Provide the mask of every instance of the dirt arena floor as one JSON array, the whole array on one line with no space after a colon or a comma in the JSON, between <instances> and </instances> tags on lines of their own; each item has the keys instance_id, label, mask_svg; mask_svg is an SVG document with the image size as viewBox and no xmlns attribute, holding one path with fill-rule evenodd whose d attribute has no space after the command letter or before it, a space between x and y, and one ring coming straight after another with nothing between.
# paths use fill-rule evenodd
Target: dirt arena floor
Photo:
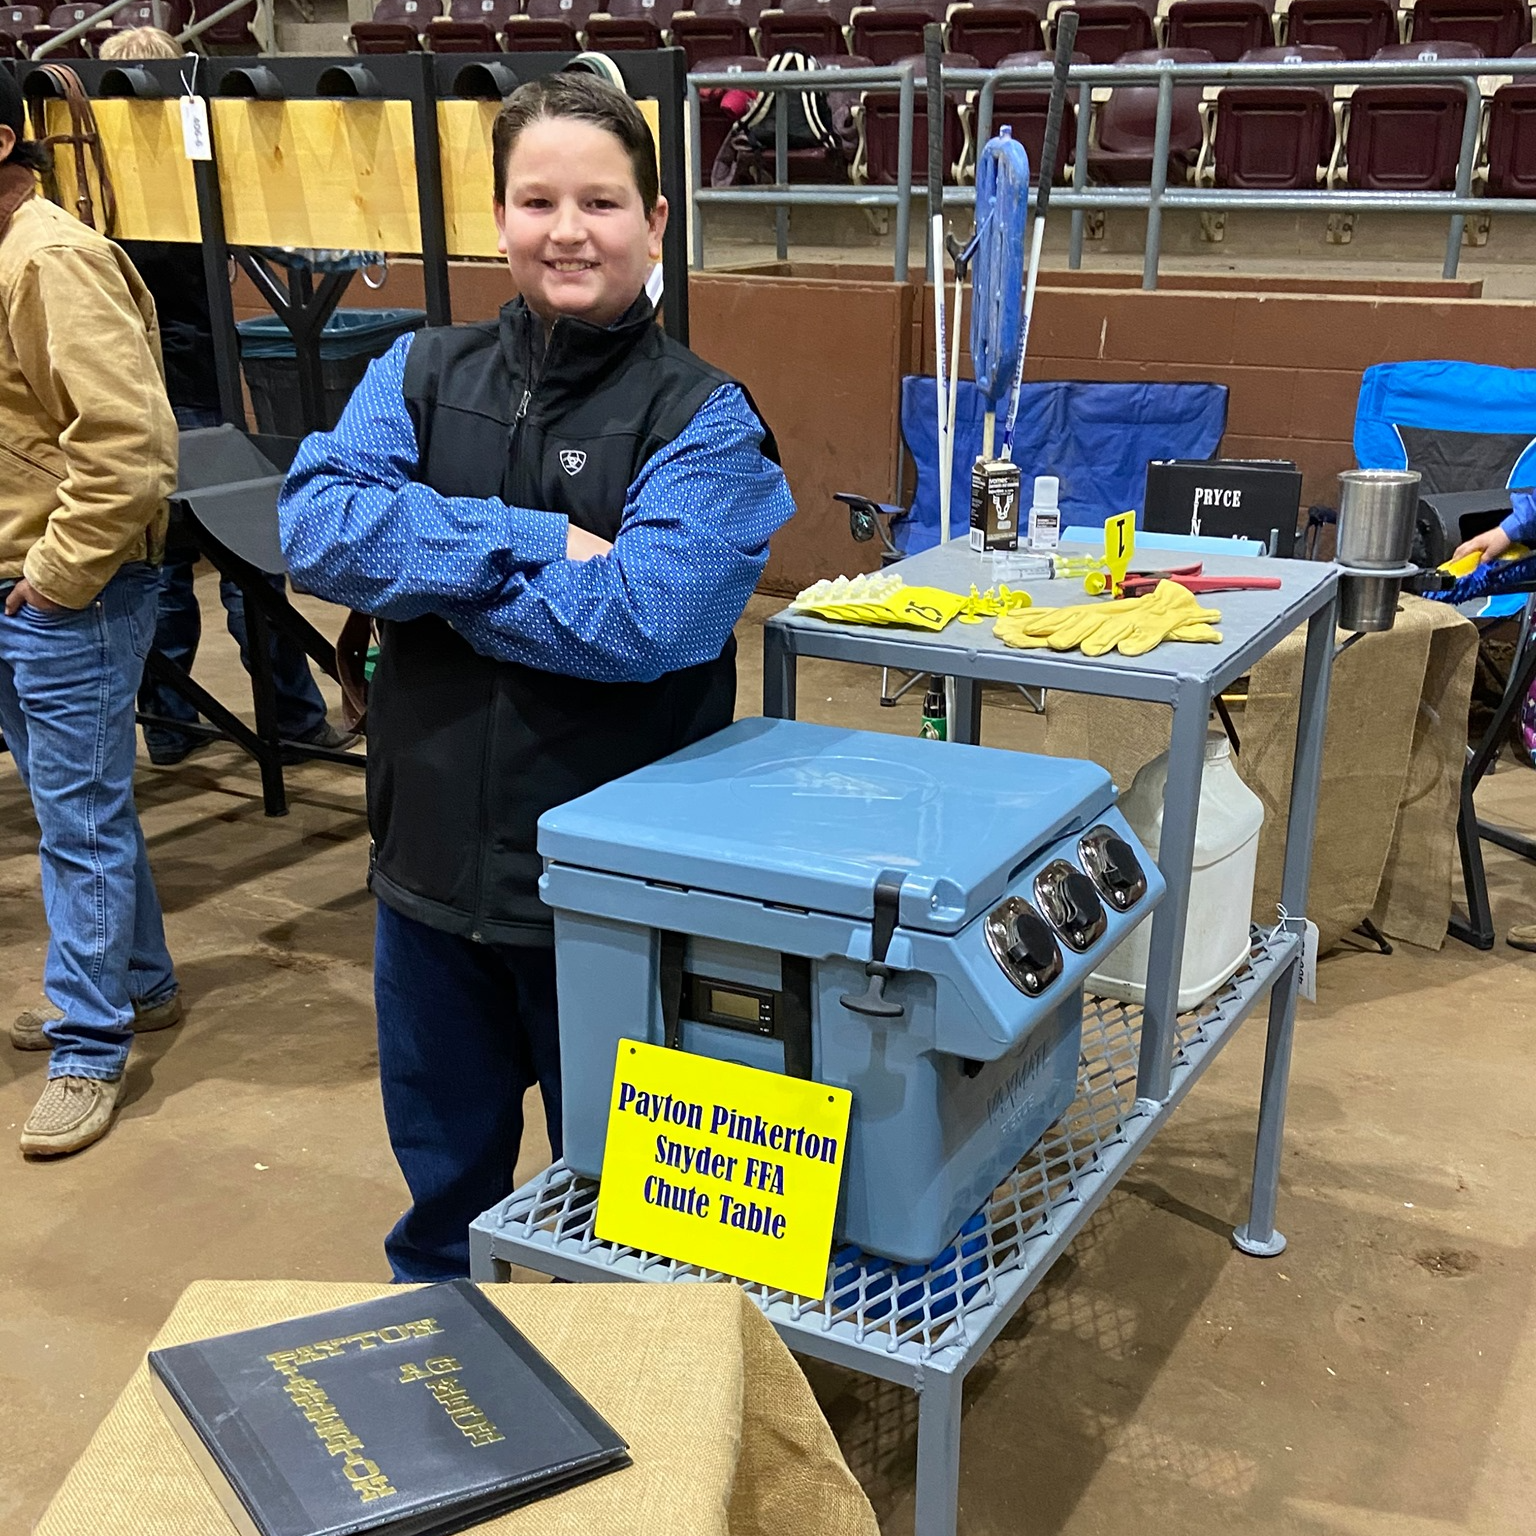
<instances>
[{"instance_id":1,"label":"dirt arena floor","mask_svg":"<svg viewBox=\"0 0 1536 1536\"><path fill-rule=\"evenodd\" d=\"M960 1529L968 1536L1116 1536L1131 1530L1182 1536L1503 1536L1536 1528L1536 1319L1531 1308L1536 1236L1536 959L1502 945L1484 955L1452 942L1442 951L1342 952L1321 964L1319 1001L1299 1016L1279 1223L1291 1246L1276 1260L1243 1258L1228 1239L1245 1206L1263 1041L1261 1016L1240 1033L971 1377L964 1434ZM370 977L373 904L363 886L367 846L361 774L318 764L290 771L291 815L264 818L253 765L222 743L169 770L140 763L139 802L190 1014L184 1026L136 1045L120 1118L104 1142L62 1163L25 1163L13 1141L44 1080L45 1058L0 1050L0 1394L0 1534L27 1533L186 1285L196 1278L384 1279L381 1239L405 1200L379 1111ZM905 1392L809 1362L808 1373L890 1536L911 1533L915 1400ZM30 809L12 768L0 761L0 1006L12 1013L38 998L45 939ZM803 717L905 732L916 730L916 699L884 712L869 671L802 662ZM203 681L228 701L250 697L206 577ZM1536 870L1488 849L1498 928L1536 919ZM1536 827L1536 775L1506 764L1484 789L1483 804L1504 821ZM1039 719L989 694L986 741L1013 747L1038 743ZM742 625L741 713L758 709L758 625L776 605L760 598ZM548 1159L535 1097L522 1174Z\"/></svg>"}]
</instances>

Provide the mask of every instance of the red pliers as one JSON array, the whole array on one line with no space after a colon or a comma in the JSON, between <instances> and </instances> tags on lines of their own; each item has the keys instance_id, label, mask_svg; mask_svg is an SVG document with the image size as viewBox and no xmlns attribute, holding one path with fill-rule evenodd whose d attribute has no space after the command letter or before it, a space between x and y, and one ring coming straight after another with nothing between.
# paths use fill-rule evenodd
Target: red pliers
<instances>
[{"instance_id":1,"label":"red pliers","mask_svg":"<svg viewBox=\"0 0 1536 1536\"><path fill-rule=\"evenodd\" d=\"M1170 580L1197 594L1245 590L1278 590L1282 584L1279 578L1270 576L1202 575L1203 563L1196 563L1188 566L1158 571L1141 571L1128 573L1121 587L1121 595L1127 598L1138 597L1152 593L1161 580Z\"/></svg>"}]
</instances>

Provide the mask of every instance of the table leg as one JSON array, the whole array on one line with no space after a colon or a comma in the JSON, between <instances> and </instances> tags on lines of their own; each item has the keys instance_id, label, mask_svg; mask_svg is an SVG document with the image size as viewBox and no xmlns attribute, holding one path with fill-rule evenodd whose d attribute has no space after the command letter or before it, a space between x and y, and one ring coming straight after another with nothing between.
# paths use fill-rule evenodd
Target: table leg
<instances>
[{"instance_id":1,"label":"table leg","mask_svg":"<svg viewBox=\"0 0 1536 1536\"><path fill-rule=\"evenodd\" d=\"M1304 661L1282 883L1281 903L1290 918L1299 919L1305 911L1320 788L1337 607L1336 597L1310 619ZM1298 962L1292 962L1274 983L1271 998L1249 1220L1233 1234L1239 1249L1256 1256L1273 1256L1284 1250L1285 1238L1274 1229L1298 980Z\"/></svg>"},{"instance_id":2,"label":"table leg","mask_svg":"<svg viewBox=\"0 0 1536 1536\"><path fill-rule=\"evenodd\" d=\"M980 744L981 734L982 687L978 679L957 677L952 680L955 700L954 718L950 722L949 736L952 741L967 744Z\"/></svg>"},{"instance_id":3,"label":"table leg","mask_svg":"<svg viewBox=\"0 0 1536 1536\"><path fill-rule=\"evenodd\" d=\"M796 700L796 659L782 636L770 626L764 629L763 680L763 710L766 717L790 719L795 718Z\"/></svg>"},{"instance_id":4,"label":"table leg","mask_svg":"<svg viewBox=\"0 0 1536 1536\"><path fill-rule=\"evenodd\" d=\"M1283 1252L1287 1239L1274 1228L1296 1002L1299 961L1293 959L1273 985L1270 998L1269 1019L1249 1220L1234 1231L1233 1241L1241 1251L1253 1256L1271 1257Z\"/></svg>"},{"instance_id":5,"label":"table leg","mask_svg":"<svg viewBox=\"0 0 1536 1536\"><path fill-rule=\"evenodd\" d=\"M493 1238L492 1231L477 1221L471 1224L469 1231L470 1277L476 1283L508 1283L511 1277L511 1267L509 1263L494 1256L492 1244Z\"/></svg>"},{"instance_id":6,"label":"table leg","mask_svg":"<svg viewBox=\"0 0 1536 1536\"><path fill-rule=\"evenodd\" d=\"M257 736L261 747L256 754L262 779L265 811L268 816L279 816L287 813L286 795L277 722L276 694L272 668L272 628L259 602L242 583L247 629L247 643Z\"/></svg>"},{"instance_id":7,"label":"table leg","mask_svg":"<svg viewBox=\"0 0 1536 1536\"><path fill-rule=\"evenodd\" d=\"M957 1529L963 1375L926 1371L918 1390L919 1412L914 1523L915 1536L955 1536Z\"/></svg>"},{"instance_id":8,"label":"table leg","mask_svg":"<svg viewBox=\"0 0 1536 1536\"><path fill-rule=\"evenodd\" d=\"M1160 1104L1169 1094L1180 977L1210 703L1209 690L1189 684L1181 692L1174 708L1158 861L1168 889L1153 917L1138 1070L1137 1099L1148 1104Z\"/></svg>"}]
</instances>

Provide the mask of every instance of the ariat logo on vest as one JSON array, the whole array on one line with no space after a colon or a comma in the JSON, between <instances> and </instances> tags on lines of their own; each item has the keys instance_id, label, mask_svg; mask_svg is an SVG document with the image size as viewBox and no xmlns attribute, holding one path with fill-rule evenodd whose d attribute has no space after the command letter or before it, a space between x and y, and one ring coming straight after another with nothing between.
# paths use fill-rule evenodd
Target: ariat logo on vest
<instances>
[{"instance_id":1,"label":"ariat logo on vest","mask_svg":"<svg viewBox=\"0 0 1536 1536\"><path fill-rule=\"evenodd\" d=\"M560 452L559 457L560 464L568 475L574 476L582 470L587 460L587 456L584 451L567 449Z\"/></svg>"}]
</instances>

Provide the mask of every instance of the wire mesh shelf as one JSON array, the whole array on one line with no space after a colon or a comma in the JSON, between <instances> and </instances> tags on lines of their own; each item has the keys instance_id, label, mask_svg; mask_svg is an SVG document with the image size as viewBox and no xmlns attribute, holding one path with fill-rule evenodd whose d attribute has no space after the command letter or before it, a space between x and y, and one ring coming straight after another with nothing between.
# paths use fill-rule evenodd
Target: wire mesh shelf
<instances>
[{"instance_id":1,"label":"wire mesh shelf","mask_svg":"<svg viewBox=\"0 0 1536 1536\"><path fill-rule=\"evenodd\" d=\"M1141 1105L1135 1098L1141 1019L1141 1007L1089 996L1086 1000L1077 1098L942 1252L928 1265L901 1265L848 1247L833 1250L824 1295L810 1299L597 1238L594 1231L598 1185L557 1162L475 1223L493 1259L585 1279L739 1283L794 1349L830 1358L889 1356L889 1365L957 1370L1007 1321L1139 1152L1161 1121L1296 952L1300 940L1283 926L1254 935L1248 963L1222 989L1176 1021L1172 1093L1167 1105Z\"/></svg>"}]
</instances>

